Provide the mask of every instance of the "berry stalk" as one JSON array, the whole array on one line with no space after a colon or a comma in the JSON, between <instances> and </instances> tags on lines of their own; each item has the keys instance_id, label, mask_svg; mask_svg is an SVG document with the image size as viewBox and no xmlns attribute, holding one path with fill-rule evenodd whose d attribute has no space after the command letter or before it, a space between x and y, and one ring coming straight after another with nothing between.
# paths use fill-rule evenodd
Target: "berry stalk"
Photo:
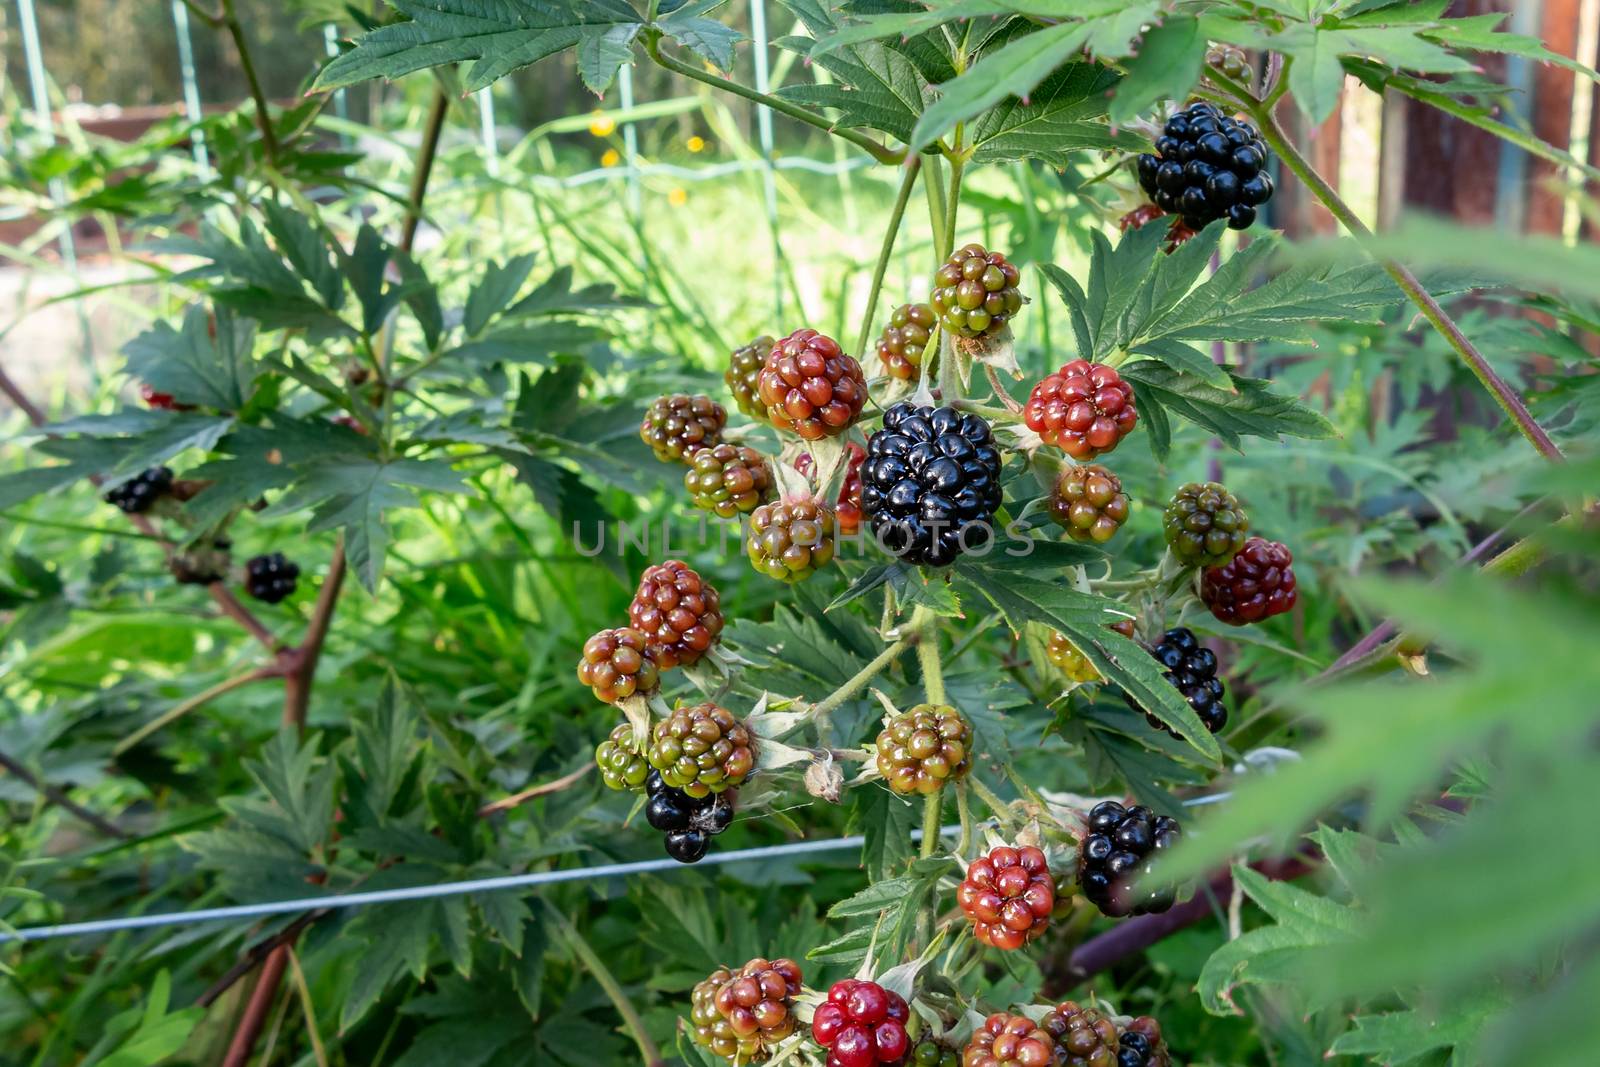
<instances>
[{"instance_id":1,"label":"berry stalk","mask_svg":"<svg viewBox=\"0 0 1600 1067\"><path fill-rule=\"evenodd\" d=\"M915 632L910 632L889 645L858 672L820 702L811 706L809 713L813 719L820 738L827 726L831 713L855 695L913 644L917 642L920 635Z\"/></svg>"},{"instance_id":2,"label":"berry stalk","mask_svg":"<svg viewBox=\"0 0 1600 1067\"><path fill-rule=\"evenodd\" d=\"M648 1067L665 1067L665 1061L658 1047L646 1031L641 1018L615 977L567 917L556 908L546 904L545 913L558 934L565 940L579 961L602 988L622 1018L626 1027L639 1049L642 1061Z\"/></svg>"},{"instance_id":3,"label":"berry stalk","mask_svg":"<svg viewBox=\"0 0 1600 1067\"><path fill-rule=\"evenodd\" d=\"M868 298L855 351L857 358L863 357L866 351L875 313L883 282L905 211L921 170L921 155L913 155L904 163L902 180L881 245L874 271Z\"/></svg>"}]
</instances>

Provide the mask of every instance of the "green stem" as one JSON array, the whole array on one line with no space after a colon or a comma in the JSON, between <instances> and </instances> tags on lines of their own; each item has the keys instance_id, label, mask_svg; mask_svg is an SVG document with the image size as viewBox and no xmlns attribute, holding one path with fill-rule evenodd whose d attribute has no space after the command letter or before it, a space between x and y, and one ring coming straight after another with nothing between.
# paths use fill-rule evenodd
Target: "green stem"
<instances>
[{"instance_id":1,"label":"green stem","mask_svg":"<svg viewBox=\"0 0 1600 1067\"><path fill-rule=\"evenodd\" d=\"M221 0L221 21L234 41L239 57L241 69L246 78L256 109L258 126L262 136L264 153L269 164L276 166L279 149L266 98L241 24L235 12L233 0Z\"/></svg>"},{"instance_id":2,"label":"green stem","mask_svg":"<svg viewBox=\"0 0 1600 1067\"><path fill-rule=\"evenodd\" d=\"M595 979L612 1002L639 1049L643 1062L649 1067L665 1067L665 1062L659 1049L644 1028L643 1021L614 976L572 923L554 907L547 904L545 909L553 925L568 943L579 960Z\"/></svg>"},{"instance_id":3,"label":"green stem","mask_svg":"<svg viewBox=\"0 0 1600 1067\"><path fill-rule=\"evenodd\" d=\"M947 700L940 657L937 625L927 625L917 646L919 662L922 672L924 689L927 701L932 704L945 704Z\"/></svg>"},{"instance_id":4,"label":"green stem","mask_svg":"<svg viewBox=\"0 0 1600 1067\"><path fill-rule=\"evenodd\" d=\"M855 130L841 128L825 117L810 110L717 76L709 72L678 61L660 52L660 32L652 32L645 37L646 51L657 64L670 71L736 95L827 132L861 148L879 162L888 165L899 165L905 158L906 152L889 149Z\"/></svg>"},{"instance_id":5,"label":"green stem","mask_svg":"<svg viewBox=\"0 0 1600 1067\"><path fill-rule=\"evenodd\" d=\"M820 702L811 706L809 713L813 718L820 733L831 713L858 693L870 681L885 669L913 643L917 641L918 635L913 632L889 645L858 672Z\"/></svg>"},{"instance_id":6,"label":"green stem","mask_svg":"<svg viewBox=\"0 0 1600 1067\"><path fill-rule=\"evenodd\" d=\"M941 830L942 790L936 790L925 797L923 817L923 833L920 854L923 859L936 855Z\"/></svg>"},{"instance_id":7,"label":"green stem","mask_svg":"<svg viewBox=\"0 0 1600 1067\"><path fill-rule=\"evenodd\" d=\"M958 126L955 137L956 151L951 161L951 174L945 219L945 229L941 239L945 257L954 252L954 243L957 226L960 193L965 164L965 158L960 152L962 133Z\"/></svg>"},{"instance_id":8,"label":"green stem","mask_svg":"<svg viewBox=\"0 0 1600 1067\"><path fill-rule=\"evenodd\" d=\"M949 254L951 249L943 244L946 227L946 216L945 189L942 175L943 159L938 156L930 156L926 164L927 172L924 184L928 205L931 231L934 243L935 258L942 262Z\"/></svg>"},{"instance_id":9,"label":"green stem","mask_svg":"<svg viewBox=\"0 0 1600 1067\"><path fill-rule=\"evenodd\" d=\"M957 856L964 861L971 846L974 830L966 777L957 781L955 785L959 820L961 831L956 850Z\"/></svg>"},{"instance_id":10,"label":"green stem","mask_svg":"<svg viewBox=\"0 0 1600 1067\"><path fill-rule=\"evenodd\" d=\"M1516 390L1498 374L1450 316L1407 267L1392 259L1373 255L1389 275L1454 350L1521 433L1543 456L1557 462L1564 458L1561 450L1534 418ZM1251 101L1248 108L1259 124L1262 136L1284 163L1296 175L1363 246L1374 236L1332 187L1300 153L1280 127L1272 110L1235 84L1227 83L1230 90Z\"/></svg>"},{"instance_id":11,"label":"green stem","mask_svg":"<svg viewBox=\"0 0 1600 1067\"><path fill-rule=\"evenodd\" d=\"M1002 825L1009 828L1016 823L1009 805L983 783L976 774L969 774L966 779L977 798L989 808L991 812Z\"/></svg>"},{"instance_id":12,"label":"green stem","mask_svg":"<svg viewBox=\"0 0 1600 1067\"><path fill-rule=\"evenodd\" d=\"M904 173L875 267L868 299L855 351L858 358L865 354L883 282L907 205L921 168L921 156L913 155L904 163Z\"/></svg>"},{"instance_id":13,"label":"green stem","mask_svg":"<svg viewBox=\"0 0 1600 1067\"><path fill-rule=\"evenodd\" d=\"M223 681L195 696L181 702L121 740L112 749L113 758L119 756L155 733L217 697L256 680L274 676L279 672L269 668L259 668Z\"/></svg>"}]
</instances>

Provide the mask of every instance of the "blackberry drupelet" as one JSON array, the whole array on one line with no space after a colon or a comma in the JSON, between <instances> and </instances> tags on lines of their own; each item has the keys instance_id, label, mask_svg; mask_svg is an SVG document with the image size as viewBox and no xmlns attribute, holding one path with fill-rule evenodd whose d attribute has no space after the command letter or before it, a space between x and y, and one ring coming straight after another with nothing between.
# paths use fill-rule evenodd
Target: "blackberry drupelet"
<instances>
[{"instance_id":1,"label":"blackberry drupelet","mask_svg":"<svg viewBox=\"0 0 1600 1067\"><path fill-rule=\"evenodd\" d=\"M664 462L688 462L694 451L721 443L721 433L726 423L726 412L723 406L703 395L674 394L657 398L647 410L640 427L640 439L651 448L658 459Z\"/></svg>"},{"instance_id":2,"label":"blackberry drupelet","mask_svg":"<svg viewBox=\"0 0 1600 1067\"><path fill-rule=\"evenodd\" d=\"M808 441L842 434L859 416L867 398L866 380L859 363L832 339L812 329L802 329L773 344L758 378L760 400L766 405L769 421L780 430L787 430Z\"/></svg>"},{"instance_id":3,"label":"blackberry drupelet","mask_svg":"<svg viewBox=\"0 0 1600 1067\"><path fill-rule=\"evenodd\" d=\"M1112 367L1079 359L1070 362L1043 379L1034 387L1024 408L1024 421L1045 443L1058 446L1072 458L1083 461L1111 451L1135 428L1138 416L1133 389Z\"/></svg>"},{"instance_id":4,"label":"blackberry drupelet","mask_svg":"<svg viewBox=\"0 0 1600 1067\"><path fill-rule=\"evenodd\" d=\"M1176 846L1182 833L1176 819L1157 815L1144 805L1127 808L1115 801L1104 801L1089 812L1086 835L1079 848L1079 884L1084 896L1108 917L1163 912L1170 908L1175 896L1173 888L1149 884L1148 873L1157 854Z\"/></svg>"},{"instance_id":5,"label":"blackberry drupelet","mask_svg":"<svg viewBox=\"0 0 1600 1067\"><path fill-rule=\"evenodd\" d=\"M1248 516L1232 493L1217 482L1184 484L1164 509L1163 522L1165 539L1175 558L1189 566L1215 567L1226 563L1244 546L1249 528Z\"/></svg>"},{"instance_id":6,"label":"blackberry drupelet","mask_svg":"<svg viewBox=\"0 0 1600 1067\"><path fill-rule=\"evenodd\" d=\"M171 492L174 478L173 472L165 466L157 466L146 470L106 493L103 498L127 514L140 514L148 511L157 500Z\"/></svg>"},{"instance_id":7,"label":"blackberry drupelet","mask_svg":"<svg viewBox=\"0 0 1600 1067\"><path fill-rule=\"evenodd\" d=\"M759 397L759 376L768 354L776 342L772 337L764 335L731 352L729 367L724 374L724 380L739 410L751 418L764 423L768 419L766 406Z\"/></svg>"},{"instance_id":8,"label":"blackberry drupelet","mask_svg":"<svg viewBox=\"0 0 1600 1067\"><path fill-rule=\"evenodd\" d=\"M1292 554L1286 545L1252 536L1229 563L1203 571L1201 583L1202 600L1218 620L1234 625L1244 625L1287 612L1295 606L1297 593Z\"/></svg>"},{"instance_id":9,"label":"blackberry drupelet","mask_svg":"<svg viewBox=\"0 0 1600 1067\"><path fill-rule=\"evenodd\" d=\"M1130 507L1129 497L1123 492L1120 478L1101 465L1068 465L1062 469L1056 480L1048 505L1050 515L1073 540L1097 543L1107 542L1128 518Z\"/></svg>"},{"instance_id":10,"label":"blackberry drupelet","mask_svg":"<svg viewBox=\"0 0 1600 1067\"><path fill-rule=\"evenodd\" d=\"M989 251L979 244L970 244L952 253L935 274L935 286L929 298L945 329L955 336L970 339L996 334L1020 311L1024 301L1019 289L1020 273L1001 253Z\"/></svg>"},{"instance_id":11,"label":"blackberry drupelet","mask_svg":"<svg viewBox=\"0 0 1600 1067\"><path fill-rule=\"evenodd\" d=\"M1255 127L1226 115L1210 103L1198 102L1171 116L1155 144L1157 155L1143 154L1137 158L1137 176L1143 189L1163 211L1181 216L1183 224L1196 232L1217 219L1227 218L1230 229L1246 229L1255 221L1258 207L1271 199L1274 184L1265 169L1270 154Z\"/></svg>"},{"instance_id":12,"label":"blackberry drupelet","mask_svg":"<svg viewBox=\"0 0 1600 1067\"><path fill-rule=\"evenodd\" d=\"M883 428L870 435L863 469L862 509L880 545L899 558L918 565L947 566L964 552L985 548L994 538L993 518L1003 498L1000 481L1001 459L988 423L975 413L963 414L950 407L933 408L902 401L885 412Z\"/></svg>"},{"instance_id":13,"label":"blackberry drupelet","mask_svg":"<svg viewBox=\"0 0 1600 1067\"><path fill-rule=\"evenodd\" d=\"M1165 668L1164 677L1181 692L1209 732L1216 734L1226 725L1228 714L1224 701L1225 689L1222 680L1216 676L1217 660L1214 652L1199 644L1194 634L1185 627L1167 630L1150 652ZM1147 719L1156 728L1172 732L1163 722L1146 712Z\"/></svg>"},{"instance_id":14,"label":"blackberry drupelet","mask_svg":"<svg viewBox=\"0 0 1600 1067\"><path fill-rule=\"evenodd\" d=\"M286 559L280 551L254 557L247 562L245 586L247 592L251 597L269 603L277 604L295 592L300 571L298 565Z\"/></svg>"},{"instance_id":15,"label":"blackberry drupelet","mask_svg":"<svg viewBox=\"0 0 1600 1067\"><path fill-rule=\"evenodd\" d=\"M931 1038L924 1038L913 1049L908 1063L913 1067L962 1067L961 1056L957 1051L947 1048Z\"/></svg>"},{"instance_id":16,"label":"blackberry drupelet","mask_svg":"<svg viewBox=\"0 0 1600 1067\"><path fill-rule=\"evenodd\" d=\"M929 342L939 317L928 304L906 304L895 309L877 344L877 353L888 375L897 379L909 381L918 378L925 348Z\"/></svg>"}]
</instances>

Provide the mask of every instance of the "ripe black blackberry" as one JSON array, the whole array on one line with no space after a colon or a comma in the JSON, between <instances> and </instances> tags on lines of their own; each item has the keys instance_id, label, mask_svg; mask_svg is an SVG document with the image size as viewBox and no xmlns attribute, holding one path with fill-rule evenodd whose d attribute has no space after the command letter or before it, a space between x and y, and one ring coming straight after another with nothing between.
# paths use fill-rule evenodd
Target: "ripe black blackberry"
<instances>
[{"instance_id":1,"label":"ripe black blackberry","mask_svg":"<svg viewBox=\"0 0 1600 1067\"><path fill-rule=\"evenodd\" d=\"M731 823L734 812L734 792L730 790L700 798L691 797L683 791L667 785L658 771L652 769L644 781L648 798L645 810L645 817L650 826L664 833L665 848L669 856L681 863L693 863L703 858L709 849L710 838L724 831Z\"/></svg>"},{"instance_id":2,"label":"ripe black blackberry","mask_svg":"<svg viewBox=\"0 0 1600 1067\"><path fill-rule=\"evenodd\" d=\"M1001 502L1001 458L988 423L975 413L963 414L950 407L933 408L902 401L885 412L883 428L870 436L863 468L862 509L880 545L898 557L917 565L946 566L963 553L987 546L994 536L993 517Z\"/></svg>"},{"instance_id":3,"label":"ripe black blackberry","mask_svg":"<svg viewBox=\"0 0 1600 1067\"><path fill-rule=\"evenodd\" d=\"M1257 207L1269 201L1275 188L1265 169L1270 154L1255 127L1226 115L1210 103L1198 102L1171 116L1155 144L1157 155L1142 154L1136 162L1141 187L1163 211L1181 216L1185 226L1197 231L1216 219L1226 218L1231 229L1245 230L1256 220Z\"/></svg>"},{"instance_id":4,"label":"ripe black blackberry","mask_svg":"<svg viewBox=\"0 0 1600 1067\"><path fill-rule=\"evenodd\" d=\"M1086 834L1079 849L1079 885L1085 897L1107 916L1116 917L1167 911L1176 897L1172 887L1152 884L1147 877L1156 855L1173 847L1180 841L1181 831L1178 821L1168 816L1159 816L1141 804L1128 808L1115 801L1104 801L1089 812Z\"/></svg>"},{"instance_id":5,"label":"ripe black blackberry","mask_svg":"<svg viewBox=\"0 0 1600 1067\"><path fill-rule=\"evenodd\" d=\"M294 593L300 571L299 567L279 552L252 557L246 564L246 592L255 599L274 604L279 603Z\"/></svg>"},{"instance_id":6,"label":"ripe black blackberry","mask_svg":"<svg viewBox=\"0 0 1600 1067\"><path fill-rule=\"evenodd\" d=\"M1215 653L1199 644L1192 631L1181 627L1168 630L1151 650L1151 654L1166 668L1164 677L1181 692L1209 732L1218 733L1226 724L1229 715L1223 700L1225 692L1223 681L1216 676L1217 662ZM1146 717L1152 726L1177 736L1165 723L1146 711Z\"/></svg>"},{"instance_id":7,"label":"ripe black blackberry","mask_svg":"<svg viewBox=\"0 0 1600 1067\"><path fill-rule=\"evenodd\" d=\"M157 466L146 470L106 493L104 499L125 513L138 514L146 512L159 499L171 492L174 478L173 472L165 466Z\"/></svg>"}]
</instances>

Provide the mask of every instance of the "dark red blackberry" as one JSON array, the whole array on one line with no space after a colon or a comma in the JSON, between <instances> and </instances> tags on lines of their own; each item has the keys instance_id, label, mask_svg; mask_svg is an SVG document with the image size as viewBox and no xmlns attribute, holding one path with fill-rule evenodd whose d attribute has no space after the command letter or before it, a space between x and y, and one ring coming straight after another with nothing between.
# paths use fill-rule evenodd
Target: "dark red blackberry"
<instances>
[{"instance_id":1,"label":"dark red blackberry","mask_svg":"<svg viewBox=\"0 0 1600 1067\"><path fill-rule=\"evenodd\" d=\"M1186 628L1175 628L1167 631L1150 652L1166 669L1163 676L1181 692L1209 732L1218 733L1227 724L1228 712L1223 700L1225 692L1223 681L1216 676L1217 660L1214 652L1199 644L1194 634ZM1153 727L1176 735L1164 722L1146 712L1147 719Z\"/></svg>"},{"instance_id":2,"label":"dark red blackberry","mask_svg":"<svg viewBox=\"0 0 1600 1067\"><path fill-rule=\"evenodd\" d=\"M298 565L286 559L280 551L251 558L247 563L245 587L248 594L256 599L275 604L281 602L295 592L300 571Z\"/></svg>"},{"instance_id":3,"label":"dark red blackberry","mask_svg":"<svg viewBox=\"0 0 1600 1067\"><path fill-rule=\"evenodd\" d=\"M125 513L138 514L146 512L159 499L171 492L174 478L173 472L165 466L157 466L146 470L107 492L103 498Z\"/></svg>"},{"instance_id":4,"label":"dark red blackberry","mask_svg":"<svg viewBox=\"0 0 1600 1067\"><path fill-rule=\"evenodd\" d=\"M669 560L645 569L629 611L633 627L646 635L648 652L660 671L696 663L718 638L724 624L718 592L682 561Z\"/></svg>"},{"instance_id":5,"label":"dark red blackberry","mask_svg":"<svg viewBox=\"0 0 1600 1067\"><path fill-rule=\"evenodd\" d=\"M1107 916L1115 917L1168 911L1176 894L1171 887L1154 885L1147 876L1157 854L1177 845L1182 832L1176 819L1157 815L1142 804L1127 808L1115 801L1104 801L1089 811L1086 834L1079 848L1079 885L1085 897Z\"/></svg>"},{"instance_id":6,"label":"dark red blackberry","mask_svg":"<svg viewBox=\"0 0 1600 1067\"><path fill-rule=\"evenodd\" d=\"M975 413L963 414L950 407L933 408L902 401L885 412L883 428L870 436L863 469L862 509L881 547L914 565L947 566L963 553L987 547L994 537L993 517L1002 500L1000 452L994 445L990 425Z\"/></svg>"},{"instance_id":7,"label":"dark red blackberry","mask_svg":"<svg viewBox=\"0 0 1600 1067\"><path fill-rule=\"evenodd\" d=\"M1137 161L1138 178L1146 194L1165 212L1181 215L1184 224L1195 231L1218 219L1227 218L1230 229L1246 229L1256 220L1256 208L1269 200L1275 187L1265 170L1270 154L1254 126L1226 115L1209 102L1198 102L1171 116L1155 144L1157 155L1141 154Z\"/></svg>"},{"instance_id":8,"label":"dark red blackberry","mask_svg":"<svg viewBox=\"0 0 1600 1067\"><path fill-rule=\"evenodd\" d=\"M859 416L867 398L866 378L858 362L832 339L812 329L802 329L773 344L758 378L760 400L766 405L768 418L779 430L787 430L808 441L842 434Z\"/></svg>"},{"instance_id":9,"label":"dark red blackberry","mask_svg":"<svg viewBox=\"0 0 1600 1067\"><path fill-rule=\"evenodd\" d=\"M597 698L606 703L616 704L637 694L647 696L659 688L659 670L649 651L649 643L645 634L631 626L598 631L587 640L576 668L577 677L582 683L591 687Z\"/></svg>"},{"instance_id":10,"label":"dark red blackberry","mask_svg":"<svg viewBox=\"0 0 1600 1067\"><path fill-rule=\"evenodd\" d=\"M1201 585L1201 598L1218 620L1234 625L1244 625L1292 610L1297 600L1296 580L1292 566L1293 557L1286 545L1252 536L1229 563L1203 571Z\"/></svg>"},{"instance_id":11,"label":"dark red blackberry","mask_svg":"<svg viewBox=\"0 0 1600 1067\"><path fill-rule=\"evenodd\" d=\"M901 1064L910 1046L906 1025L910 1015L909 1006L900 995L871 981L844 979L830 987L826 1001L814 1010L811 1037L828 1052L827 1067L874 1067L879 1064Z\"/></svg>"}]
</instances>

